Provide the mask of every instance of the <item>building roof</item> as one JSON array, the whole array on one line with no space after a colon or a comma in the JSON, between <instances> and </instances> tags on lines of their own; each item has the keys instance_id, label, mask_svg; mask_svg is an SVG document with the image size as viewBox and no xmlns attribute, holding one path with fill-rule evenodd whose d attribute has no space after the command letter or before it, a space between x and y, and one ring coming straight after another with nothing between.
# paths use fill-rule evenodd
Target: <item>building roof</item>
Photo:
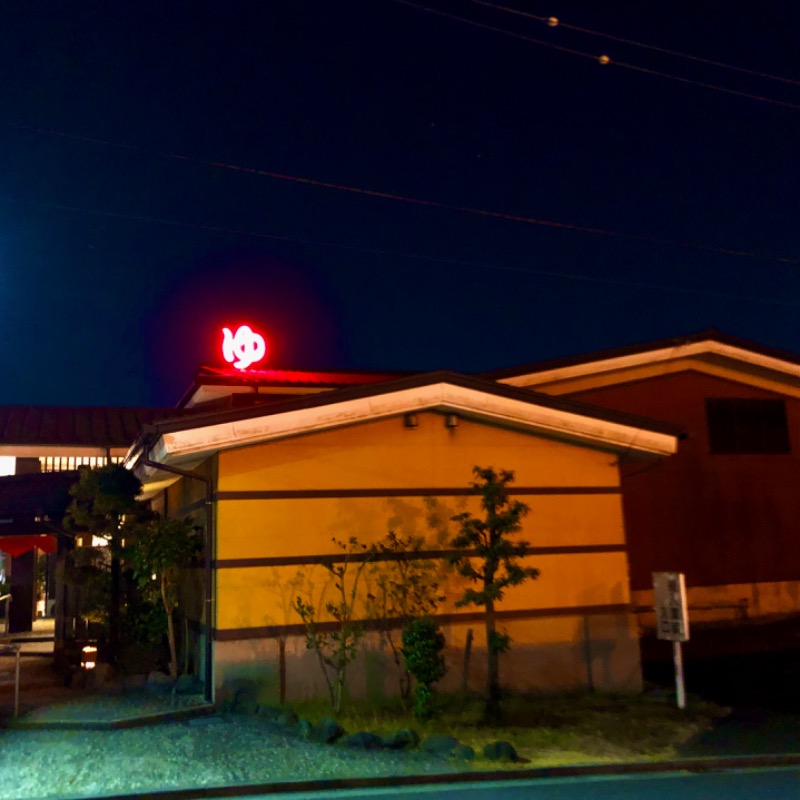
<instances>
[{"instance_id":1,"label":"building roof","mask_svg":"<svg viewBox=\"0 0 800 800\"><path fill-rule=\"evenodd\" d=\"M574 414L638 427L677 436L683 432L673 424L603 408L590 404L496 383L483 378L446 371L421 373L394 380L385 380L378 384L351 387L325 393L295 397L270 404L214 411L205 414L200 411L178 417L156 419L142 428L146 434L175 432L215 424L245 420L310 408L337 404L347 400L374 397L442 382L486 393L520 400L532 404L565 411Z\"/></svg>"},{"instance_id":2,"label":"building roof","mask_svg":"<svg viewBox=\"0 0 800 800\"><path fill-rule=\"evenodd\" d=\"M482 373L482 377L513 385L538 385L589 374L609 373L628 367L689 357L698 357L708 360L744 365L749 369L795 379L800 378L800 356L795 353L763 345L735 337L715 329L709 329L693 334L588 353L571 357L547 360L525 365Z\"/></svg>"},{"instance_id":3,"label":"building roof","mask_svg":"<svg viewBox=\"0 0 800 800\"><path fill-rule=\"evenodd\" d=\"M94 407L0 406L0 445L26 445L87 446L101 448L127 448L136 437L142 426L160 417L173 416L177 413L174 409Z\"/></svg>"},{"instance_id":4,"label":"building roof","mask_svg":"<svg viewBox=\"0 0 800 800\"><path fill-rule=\"evenodd\" d=\"M727 348L729 353L749 353L761 356L778 366L782 364L786 367L800 367L800 355L791 352L753 342L730 335L713 327L696 333L648 342L643 342L561 358L557 358L481 373L481 377L499 381L505 381L520 377L538 375L542 373L559 372L574 367L604 364L613 369L623 358L672 352L677 356L680 349L698 351L710 351L712 342Z\"/></svg>"},{"instance_id":5,"label":"building roof","mask_svg":"<svg viewBox=\"0 0 800 800\"><path fill-rule=\"evenodd\" d=\"M177 419L157 421L145 427L142 435L129 452L128 462L146 483L158 472L157 468L140 463L148 458L160 463L187 466L198 463L212 453L232 447L265 442L422 411L439 411L479 420L611 451L659 455L674 453L682 431L674 425L618 412L452 372L435 372L364 386L357 386L288 400L273 404L226 410Z\"/></svg>"},{"instance_id":6,"label":"building roof","mask_svg":"<svg viewBox=\"0 0 800 800\"><path fill-rule=\"evenodd\" d=\"M357 385L365 385L394 379L410 374L406 372L380 371L367 371L252 369L241 370L230 367L201 366L197 371L192 385L178 403L178 408L188 408L217 401L230 394L245 392L268 396L275 395L302 395Z\"/></svg>"}]
</instances>

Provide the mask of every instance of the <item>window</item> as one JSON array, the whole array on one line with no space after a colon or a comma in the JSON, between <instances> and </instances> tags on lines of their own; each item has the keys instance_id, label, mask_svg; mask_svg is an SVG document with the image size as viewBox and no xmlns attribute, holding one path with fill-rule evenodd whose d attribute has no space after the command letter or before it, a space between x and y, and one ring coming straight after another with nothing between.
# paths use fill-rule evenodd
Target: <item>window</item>
<instances>
[{"instance_id":1,"label":"window","mask_svg":"<svg viewBox=\"0 0 800 800\"><path fill-rule=\"evenodd\" d=\"M786 411L784 401L780 399L744 399L715 398L706 400L706 408L711 454L784 454L790 451Z\"/></svg>"},{"instance_id":2,"label":"window","mask_svg":"<svg viewBox=\"0 0 800 800\"><path fill-rule=\"evenodd\" d=\"M70 470L76 470L82 466L87 466L93 468L97 468L105 466L108 462L107 457L69 456L49 456L39 458L41 472L54 472ZM124 457L111 457L110 462L116 464L122 463Z\"/></svg>"}]
</instances>

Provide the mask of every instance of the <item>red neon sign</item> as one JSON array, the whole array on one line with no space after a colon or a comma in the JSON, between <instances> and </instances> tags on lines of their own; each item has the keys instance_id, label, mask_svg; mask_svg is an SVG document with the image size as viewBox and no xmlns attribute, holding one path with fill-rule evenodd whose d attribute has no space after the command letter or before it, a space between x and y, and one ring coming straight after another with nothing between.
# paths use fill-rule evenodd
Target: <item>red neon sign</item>
<instances>
[{"instance_id":1,"label":"red neon sign","mask_svg":"<svg viewBox=\"0 0 800 800\"><path fill-rule=\"evenodd\" d=\"M228 327L222 329L224 337L222 347L223 356L227 362L232 363L235 368L243 370L264 358L266 351L266 344L263 336L255 332L248 325L241 325L234 335Z\"/></svg>"}]
</instances>

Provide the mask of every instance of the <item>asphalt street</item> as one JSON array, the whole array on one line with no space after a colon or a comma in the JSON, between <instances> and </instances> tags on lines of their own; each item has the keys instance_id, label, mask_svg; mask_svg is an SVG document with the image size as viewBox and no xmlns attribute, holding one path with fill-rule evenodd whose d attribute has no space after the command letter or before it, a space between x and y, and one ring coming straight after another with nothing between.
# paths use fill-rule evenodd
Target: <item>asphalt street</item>
<instances>
[{"instance_id":1,"label":"asphalt street","mask_svg":"<svg viewBox=\"0 0 800 800\"><path fill-rule=\"evenodd\" d=\"M242 794L234 789L228 796L216 792L180 793L180 800L204 800L208 797L234 796L242 800L279 800L283 798L295 800L363 800L370 798L401 798L405 800L547 800L584 800L588 797L609 800L705 800L720 798L727 800L798 800L800 796L800 767L778 767L722 770L694 773L678 772L617 776L597 776L574 778L540 778L528 780L498 781L471 783L438 783L410 786L375 787L306 792L271 792L264 794ZM168 800L168 793L158 794L158 800Z\"/></svg>"}]
</instances>

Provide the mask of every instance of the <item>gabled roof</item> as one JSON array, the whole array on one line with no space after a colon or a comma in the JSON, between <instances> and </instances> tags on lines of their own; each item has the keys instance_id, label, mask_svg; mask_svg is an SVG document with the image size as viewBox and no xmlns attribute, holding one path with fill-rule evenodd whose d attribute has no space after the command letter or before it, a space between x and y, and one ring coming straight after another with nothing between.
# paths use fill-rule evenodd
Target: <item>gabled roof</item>
<instances>
[{"instance_id":1,"label":"gabled roof","mask_svg":"<svg viewBox=\"0 0 800 800\"><path fill-rule=\"evenodd\" d=\"M231 394L244 392L271 395L302 395L357 385L365 385L394 379L410 374L405 372L382 371L336 370L310 370L252 369L240 370L230 367L201 366L197 371L192 385L178 403L178 408L188 408L216 401Z\"/></svg>"},{"instance_id":2,"label":"gabled roof","mask_svg":"<svg viewBox=\"0 0 800 800\"><path fill-rule=\"evenodd\" d=\"M715 329L709 329L691 335L599 351L572 357L544 361L526 365L483 373L482 377L517 386L539 386L548 383L618 371L636 367L688 358L698 358L707 362L737 366L762 374L793 381L800 381L800 356L791 352L769 347L729 335Z\"/></svg>"},{"instance_id":3,"label":"gabled roof","mask_svg":"<svg viewBox=\"0 0 800 800\"><path fill-rule=\"evenodd\" d=\"M426 410L442 411L530 432L569 440L587 446L615 451L667 455L675 452L681 431L673 425L617 412L450 372L435 372L364 386L358 386L289 400L279 403L195 415L182 419L164 420L145 427L144 432L129 453L128 464L135 467L143 454L149 454L152 460L172 465L198 462L212 453L232 447L260 443ZM137 475L146 479L149 470L137 469Z\"/></svg>"}]
</instances>

